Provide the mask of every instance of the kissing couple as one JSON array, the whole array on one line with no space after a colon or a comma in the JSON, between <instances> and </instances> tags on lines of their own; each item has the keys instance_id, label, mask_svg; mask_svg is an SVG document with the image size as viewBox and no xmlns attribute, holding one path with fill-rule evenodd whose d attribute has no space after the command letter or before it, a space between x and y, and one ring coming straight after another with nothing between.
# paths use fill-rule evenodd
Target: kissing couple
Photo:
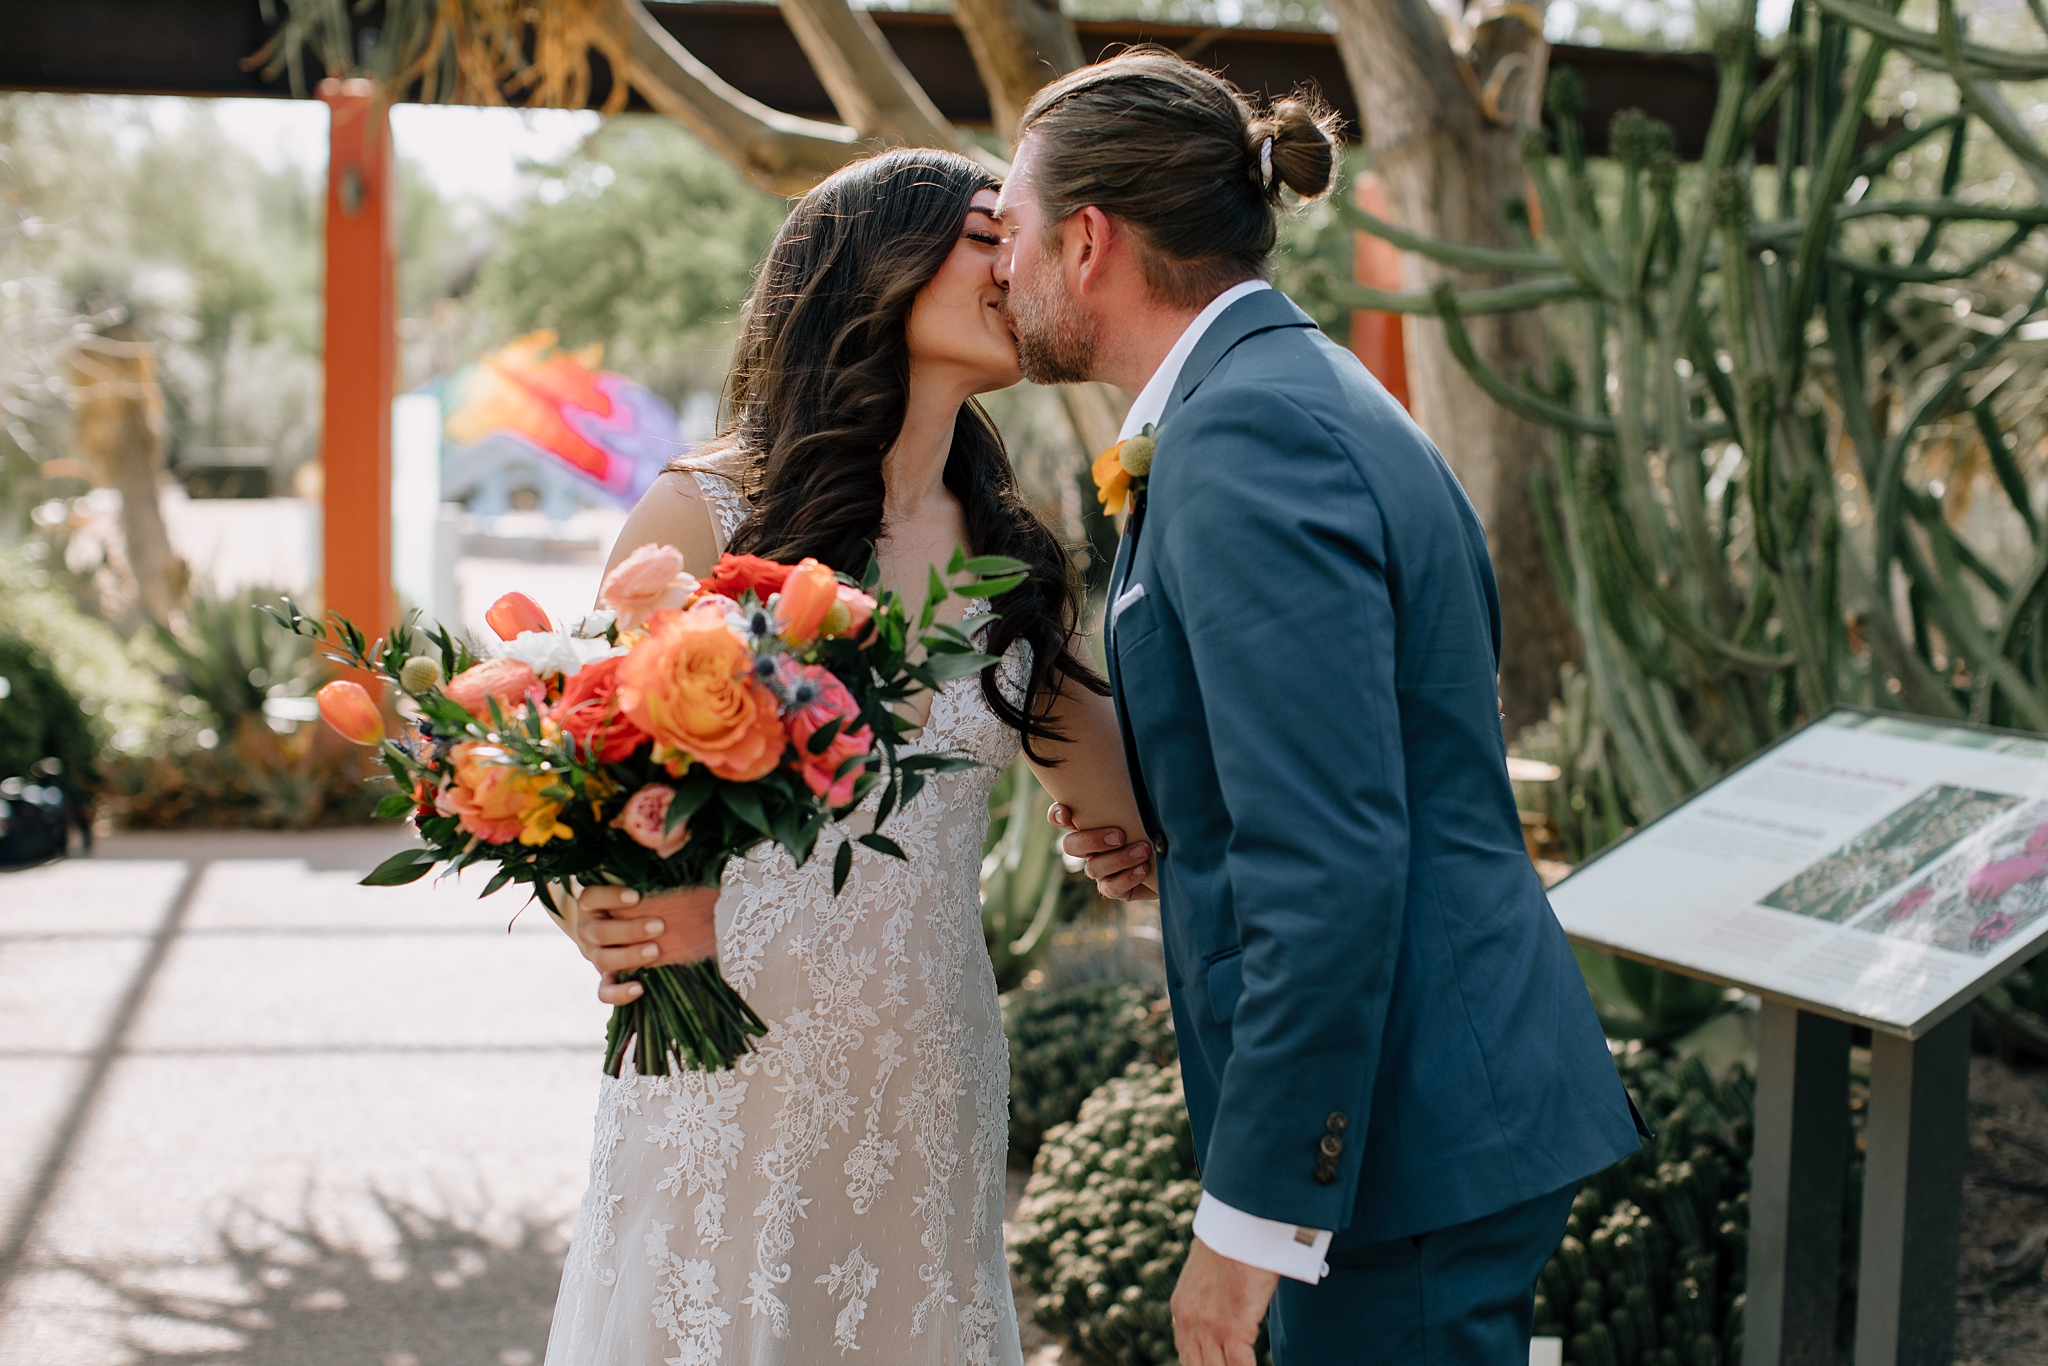
<instances>
[{"instance_id":1,"label":"kissing couple","mask_svg":"<svg viewBox=\"0 0 2048 1366\"><path fill-rule=\"evenodd\" d=\"M1110 896L1159 896L1172 1003L1203 1192L1172 1314L1186 1366L1251 1366L1262 1320L1279 1366L1362 1361L1519 1366L1528 1360L1534 1279L1560 1238L1578 1180L1637 1149L1637 1130L1570 950L1525 854L1506 770L1496 680L1502 622L1481 526L1442 457L1361 365L1266 281L1285 189L1308 201L1329 192L1340 165L1333 118L1308 96L1257 106L1215 74L1160 50L1135 50L1054 81L1026 109L1009 180L948 150L895 150L846 166L798 201L768 252L743 312L721 434L667 470L631 514L612 556L669 543L696 569L728 553L879 567L883 585L914 601L955 547L1024 561L1029 576L986 610L955 618L999 662L918 699L914 748L971 755L980 765L934 779L888 826L907 861L857 848L844 892L831 894L831 853L872 819L858 811L799 869L772 843L729 867L721 889L644 897L607 887L585 892L571 928L616 1005L639 993L617 973L711 954L771 1029L733 1071L603 1080L590 1175L556 1307L546 1366L809 1366L853 1352L884 1365L1021 1362L1002 1234L1009 1070L995 983L981 934L978 885L992 783L1021 750L1057 803L1051 815ZM1074 566L1019 490L1000 435L974 398L1019 381L1108 381L1137 395L1122 435L1153 434L1150 470L1132 491L1104 626L1107 681L1088 662Z\"/></svg>"}]
</instances>

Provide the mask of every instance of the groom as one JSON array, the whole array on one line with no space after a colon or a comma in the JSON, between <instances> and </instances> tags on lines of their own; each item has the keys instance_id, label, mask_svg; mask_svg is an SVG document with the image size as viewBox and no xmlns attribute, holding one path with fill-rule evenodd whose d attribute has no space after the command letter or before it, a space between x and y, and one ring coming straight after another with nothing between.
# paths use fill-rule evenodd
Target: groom
<instances>
[{"instance_id":1,"label":"groom","mask_svg":"<svg viewBox=\"0 0 2048 1366\"><path fill-rule=\"evenodd\" d=\"M1135 494L1112 579L1104 642L1147 843L1096 830L1067 838L1114 891L1156 872L1184 1078L1204 1190L1173 1308L1180 1358L1191 1366L1247 1366L1267 1308L1278 1366L1364 1361L1517 1366L1528 1359L1534 1277L1559 1241L1578 1180L1636 1150L1639 1135L1573 957L1526 856L1506 772L1495 681L1502 621L1480 524L1441 456L1359 363L1265 282L1282 184L1310 198L1328 190L1338 155L1327 114L1298 98L1258 115L1217 76L1161 51L1136 51L1061 78L1031 101L1001 208L1010 241L997 267L1027 377L1042 384L1102 379L1138 394L1123 435L1157 426L1148 484Z\"/></svg>"}]
</instances>

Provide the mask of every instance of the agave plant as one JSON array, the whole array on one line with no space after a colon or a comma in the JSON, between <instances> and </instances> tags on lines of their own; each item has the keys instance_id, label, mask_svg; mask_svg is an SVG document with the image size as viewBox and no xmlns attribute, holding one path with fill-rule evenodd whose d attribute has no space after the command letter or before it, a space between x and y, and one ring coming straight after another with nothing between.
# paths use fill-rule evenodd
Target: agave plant
<instances>
[{"instance_id":1,"label":"agave plant","mask_svg":"<svg viewBox=\"0 0 2048 1366\"><path fill-rule=\"evenodd\" d=\"M268 698L310 694L319 667L309 642L279 627L258 609L282 596L276 589L255 588L224 596L194 595L175 625L152 624L156 640L173 665L173 685L205 705L225 736L246 716L260 716Z\"/></svg>"}]
</instances>

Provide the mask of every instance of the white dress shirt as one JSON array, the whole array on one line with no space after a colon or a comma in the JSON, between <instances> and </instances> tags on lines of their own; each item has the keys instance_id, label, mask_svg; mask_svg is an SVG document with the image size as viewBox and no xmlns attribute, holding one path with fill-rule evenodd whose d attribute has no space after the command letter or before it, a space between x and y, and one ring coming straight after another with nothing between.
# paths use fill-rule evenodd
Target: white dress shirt
<instances>
[{"instance_id":1,"label":"white dress shirt","mask_svg":"<svg viewBox=\"0 0 2048 1366\"><path fill-rule=\"evenodd\" d=\"M1234 302L1255 292L1272 288L1266 281L1254 279L1236 285L1220 293L1189 324L1136 397L1119 433L1119 441L1137 435L1146 424L1157 422L1189 356L1216 318Z\"/></svg>"},{"instance_id":2,"label":"white dress shirt","mask_svg":"<svg viewBox=\"0 0 2048 1366\"><path fill-rule=\"evenodd\" d=\"M1192 1229L1196 1237L1224 1257L1313 1285L1329 1273L1324 1257L1332 1238L1332 1231L1305 1228L1252 1215L1231 1206L1205 1191L1200 1200ZM1189 356L1216 318L1235 301L1272 286L1256 278L1224 290L1192 320L1137 396L1120 430L1119 441L1138 435L1145 425L1157 422Z\"/></svg>"}]
</instances>

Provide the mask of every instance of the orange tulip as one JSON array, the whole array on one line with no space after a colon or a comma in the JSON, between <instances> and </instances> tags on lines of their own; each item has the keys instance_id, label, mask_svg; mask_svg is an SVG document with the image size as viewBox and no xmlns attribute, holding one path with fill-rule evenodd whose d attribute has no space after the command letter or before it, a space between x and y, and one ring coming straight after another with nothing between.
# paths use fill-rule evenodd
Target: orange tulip
<instances>
[{"instance_id":1,"label":"orange tulip","mask_svg":"<svg viewBox=\"0 0 2048 1366\"><path fill-rule=\"evenodd\" d=\"M339 734L354 743L374 747L384 739L383 719L375 702L360 684L350 680L337 680L325 684L317 693L318 708L324 720Z\"/></svg>"},{"instance_id":2,"label":"orange tulip","mask_svg":"<svg viewBox=\"0 0 2048 1366\"><path fill-rule=\"evenodd\" d=\"M545 612L533 599L522 593L510 592L501 596L485 614L485 620L502 640L512 640L524 632L546 632L552 629L551 622Z\"/></svg>"},{"instance_id":3,"label":"orange tulip","mask_svg":"<svg viewBox=\"0 0 2048 1366\"><path fill-rule=\"evenodd\" d=\"M793 645L807 644L816 637L827 615L838 600L839 585L831 570L813 558L806 558L797 565L782 586L776 609L777 627L780 634Z\"/></svg>"}]
</instances>

